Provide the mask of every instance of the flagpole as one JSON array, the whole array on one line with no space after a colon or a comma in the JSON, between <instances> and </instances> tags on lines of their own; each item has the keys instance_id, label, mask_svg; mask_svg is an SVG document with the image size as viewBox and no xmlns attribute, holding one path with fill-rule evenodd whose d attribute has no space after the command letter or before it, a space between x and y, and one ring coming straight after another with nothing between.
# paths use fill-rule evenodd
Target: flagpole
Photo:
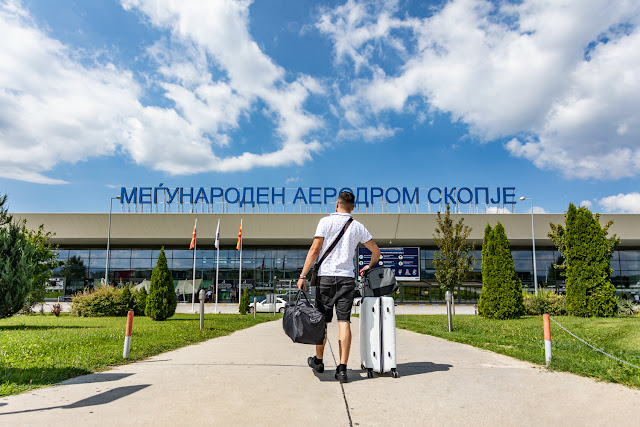
<instances>
[{"instance_id":1,"label":"flagpole","mask_svg":"<svg viewBox=\"0 0 640 427\"><path fill-rule=\"evenodd\" d=\"M217 313L218 303L218 288L219 266L219 234L220 218L218 221L218 225L216 234L216 238L215 245L217 250L216 265L216 283L215 288L216 292L215 299L215 307L214 312Z\"/></svg>"},{"instance_id":2,"label":"flagpole","mask_svg":"<svg viewBox=\"0 0 640 427\"><path fill-rule=\"evenodd\" d=\"M193 272L192 293L192 305L191 312L194 312L195 294L195 286L196 266L196 262L197 240L197 236L194 241L194 253L193 268ZM194 229L194 231L197 226L197 219L196 217Z\"/></svg>"},{"instance_id":3,"label":"flagpole","mask_svg":"<svg viewBox=\"0 0 640 427\"><path fill-rule=\"evenodd\" d=\"M242 267L242 236L240 231L240 255L239 274L238 295L238 302L240 302L241 296L242 276L241 277ZM242 218L241 221L240 230L242 230Z\"/></svg>"}]
</instances>

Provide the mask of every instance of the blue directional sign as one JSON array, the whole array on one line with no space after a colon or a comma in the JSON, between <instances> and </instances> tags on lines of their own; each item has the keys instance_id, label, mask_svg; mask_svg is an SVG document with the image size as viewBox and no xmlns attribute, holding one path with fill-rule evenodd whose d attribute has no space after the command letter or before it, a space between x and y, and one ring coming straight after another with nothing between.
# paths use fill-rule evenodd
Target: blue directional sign
<instances>
[{"instance_id":1,"label":"blue directional sign","mask_svg":"<svg viewBox=\"0 0 640 427\"><path fill-rule=\"evenodd\" d=\"M378 265L382 267L387 267L392 269L398 281L420 281L420 251L418 247L380 247L381 255ZM365 247L358 247L358 270L369 264L371 259L371 251Z\"/></svg>"}]
</instances>

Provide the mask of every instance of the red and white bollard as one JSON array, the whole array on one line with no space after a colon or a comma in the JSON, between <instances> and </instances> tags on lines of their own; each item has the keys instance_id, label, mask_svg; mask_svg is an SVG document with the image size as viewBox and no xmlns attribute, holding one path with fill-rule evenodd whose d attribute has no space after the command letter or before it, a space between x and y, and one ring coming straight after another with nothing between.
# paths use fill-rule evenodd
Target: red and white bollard
<instances>
[{"instance_id":1,"label":"red and white bollard","mask_svg":"<svg viewBox=\"0 0 640 427\"><path fill-rule=\"evenodd\" d=\"M134 315L134 311L128 311L126 328L124 345L123 354L123 358L128 359L130 351L131 340L132 328L133 319Z\"/></svg>"},{"instance_id":2,"label":"red and white bollard","mask_svg":"<svg viewBox=\"0 0 640 427\"><path fill-rule=\"evenodd\" d=\"M548 314L543 314L544 335L545 347L545 359L547 368L550 364L552 359L552 348L550 328L550 318Z\"/></svg>"}]
</instances>

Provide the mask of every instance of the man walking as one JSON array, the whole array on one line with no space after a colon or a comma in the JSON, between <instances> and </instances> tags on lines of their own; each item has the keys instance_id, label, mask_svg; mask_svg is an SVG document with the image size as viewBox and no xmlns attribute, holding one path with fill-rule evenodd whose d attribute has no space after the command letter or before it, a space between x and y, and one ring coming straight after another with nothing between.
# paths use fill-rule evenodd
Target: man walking
<instances>
[{"instance_id":1,"label":"man walking","mask_svg":"<svg viewBox=\"0 0 640 427\"><path fill-rule=\"evenodd\" d=\"M332 321L334 304L339 327L339 343L340 363L336 370L335 378L343 383L348 381L346 370L350 349L351 341L350 316L353 303L355 287L355 279L353 259L358 244L363 243L372 253L370 264L360 270L360 274L377 264L380 256L380 250L367 229L360 222L353 220L336 246L323 262L318 273L319 284L316 293L316 306L324 314L327 323ZM349 219L355 206L355 196L349 192L341 192L336 203L336 212L320 220L311 246L298 282L298 289L306 289L306 277L319 255L324 254L340 233ZM326 336L323 345L316 345L316 355L308 358L308 363L311 368L320 373L324 371L323 357L326 340Z\"/></svg>"}]
</instances>

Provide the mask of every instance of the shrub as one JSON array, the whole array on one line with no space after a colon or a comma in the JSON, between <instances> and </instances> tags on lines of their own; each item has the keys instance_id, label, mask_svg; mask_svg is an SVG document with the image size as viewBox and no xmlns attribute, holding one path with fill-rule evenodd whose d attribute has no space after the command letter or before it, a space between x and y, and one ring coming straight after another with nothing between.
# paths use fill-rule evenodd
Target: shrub
<instances>
[{"instance_id":1,"label":"shrub","mask_svg":"<svg viewBox=\"0 0 640 427\"><path fill-rule=\"evenodd\" d=\"M616 296L617 306L617 312L618 316L633 316L635 313L635 306L633 301L628 299L624 299Z\"/></svg>"},{"instance_id":2,"label":"shrub","mask_svg":"<svg viewBox=\"0 0 640 427\"><path fill-rule=\"evenodd\" d=\"M83 291L78 293L72 297L71 308L72 306L72 314L85 317L125 316L127 312L127 306L123 303L122 296L123 289L107 286L102 286L91 290L87 288Z\"/></svg>"},{"instance_id":3,"label":"shrub","mask_svg":"<svg viewBox=\"0 0 640 427\"><path fill-rule=\"evenodd\" d=\"M133 293L134 301L134 306L133 310L134 310L136 316L144 316L145 314L146 301L147 297L147 292L145 288L141 288L141 289Z\"/></svg>"},{"instance_id":4,"label":"shrub","mask_svg":"<svg viewBox=\"0 0 640 427\"><path fill-rule=\"evenodd\" d=\"M239 309L240 314L246 315L249 310L249 299L250 299L248 290L245 289L240 300Z\"/></svg>"},{"instance_id":5,"label":"shrub","mask_svg":"<svg viewBox=\"0 0 640 427\"><path fill-rule=\"evenodd\" d=\"M57 303L55 304L53 304L52 307L51 311L56 317L60 317L59 316L62 311L62 307L61 304Z\"/></svg>"},{"instance_id":6,"label":"shrub","mask_svg":"<svg viewBox=\"0 0 640 427\"><path fill-rule=\"evenodd\" d=\"M149 295L146 300L145 314L154 320L164 320L172 316L175 312L177 301L171 273L167 265L166 257L164 253L164 247L160 252L156 266L153 271L151 279Z\"/></svg>"},{"instance_id":7,"label":"shrub","mask_svg":"<svg viewBox=\"0 0 640 427\"><path fill-rule=\"evenodd\" d=\"M127 311L132 310L134 310L134 303L135 305L134 297L129 286L125 286L120 289L122 289L121 296L121 303L125 306Z\"/></svg>"},{"instance_id":8,"label":"shrub","mask_svg":"<svg viewBox=\"0 0 640 427\"><path fill-rule=\"evenodd\" d=\"M523 294L524 301L523 299L526 314L531 315L536 315L549 314L555 316L566 315L565 297L554 292L546 291L539 291L537 295L530 293Z\"/></svg>"}]
</instances>

